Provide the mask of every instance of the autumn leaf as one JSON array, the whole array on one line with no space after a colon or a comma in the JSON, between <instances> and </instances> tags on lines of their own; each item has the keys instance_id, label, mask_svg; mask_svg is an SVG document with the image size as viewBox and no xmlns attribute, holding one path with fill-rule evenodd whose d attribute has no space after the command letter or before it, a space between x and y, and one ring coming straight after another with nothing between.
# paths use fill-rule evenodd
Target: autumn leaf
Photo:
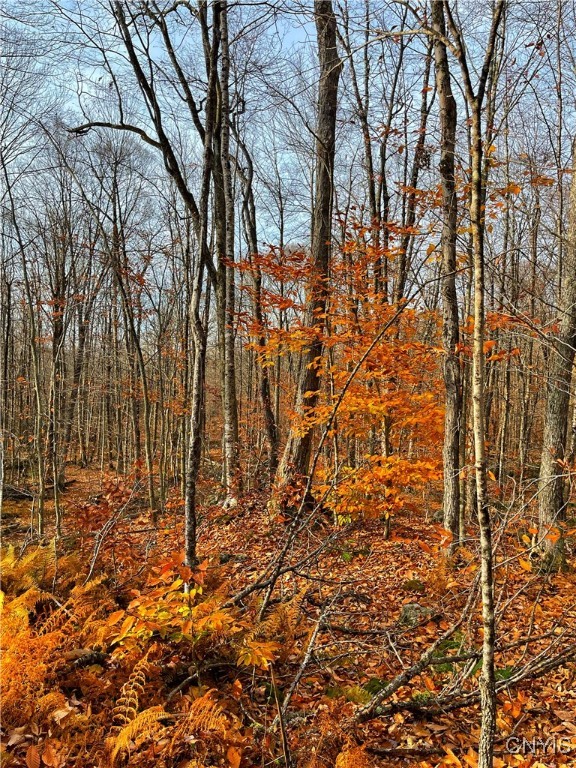
<instances>
[{"instance_id":1,"label":"autumn leaf","mask_svg":"<svg viewBox=\"0 0 576 768\"><path fill-rule=\"evenodd\" d=\"M462 768L462 763L450 747L444 745L444 749L447 755L447 756L443 761L443 765L451 765L459 767L457 768Z\"/></svg>"},{"instance_id":2,"label":"autumn leaf","mask_svg":"<svg viewBox=\"0 0 576 768\"><path fill-rule=\"evenodd\" d=\"M483 345L483 350L485 354L489 353L496 346L496 342L493 340L486 340Z\"/></svg>"},{"instance_id":3,"label":"autumn leaf","mask_svg":"<svg viewBox=\"0 0 576 768\"><path fill-rule=\"evenodd\" d=\"M239 768L241 761L241 751L237 748L233 746L230 746L227 751L226 756L231 768Z\"/></svg>"},{"instance_id":4,"label":"autumn leaf","mask_svg":"<svg viewBox=\"0 0 576 768\"><path fill-rule=\"evenodd\" d=\"M109 626L111 626L118 622L125 614L125 611L121 610L114 612L108 617L107 624Z\"/></svg>"},{"instance_id":5,"label":"autumn leaf","mask_svg":"<svg viewBox=\"0 0 576 768\"><path fill-rule=\"evenodd\" d=\"M268 669L268 662L275 660L275 653L281 648L280 644L272 641L268 642L251 640L247 642L246 646L239 652L237 662L239 666L256 666L262 669Z\"/></svg>"},{"instance_id":6,"label":"autumn leaf","mask_svg":"<svg viewBox=\"0 0 576 768\"><path fill-rule=\"evenodd\" d=\"M114 642L118 643L126 637L134 625L136 621L136 617L132 616L127 616L124 621L121 627L118 636L114 640Z\"/></svg>"},{"instance_id":7,"label":"autumn leaf","mask_svg":"<svg viewBox=\"0 0 576 768\"><path fill-rule=\"evenodd\" d=\"M40 768L41 760L40 754L37 747L34 745L30 745L27 750L25 760L27 768Z\"/></svg>"},{"instance_id":8,"label":"autumn leaf","mask_svg":"<svg viewBox=\"0 0 576 768\"><path fill-rule=\"evenodd\" d=\"M54 768L58 765L59 761L58 756L51 743L47 742L44 746L42 754L42 762L47 766Z\"/></svg>"}]
</instances>

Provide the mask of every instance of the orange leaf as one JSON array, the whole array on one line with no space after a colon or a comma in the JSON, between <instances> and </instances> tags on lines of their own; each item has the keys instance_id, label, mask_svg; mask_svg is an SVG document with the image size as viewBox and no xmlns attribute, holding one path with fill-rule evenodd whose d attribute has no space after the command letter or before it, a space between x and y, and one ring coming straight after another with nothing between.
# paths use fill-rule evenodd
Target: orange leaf
<instances>
[{"instance_id":1,"label":"orange leaf","mask_svg":"<svg viewBox=\"0 0 576 768\"><path fill-rule=\"evenodd\" d=\"M476 753L470 748L466 754L467 755L463 755L464 762L471 768L477 768L478 764L478 757Z\"/></svg>"},{"instance_id":2,"label":"orange leaf","mask_svg":"<svg viewBox=\"0 0 576 768\"><path fill-rule=\"evenodd\" d=\"M114 612L108 617L107 624L107 626L111 626L118 622L125 614L125 611L121 610Z\"/></svg>"},{"instance_id":3,"label":"orange leaf","mask_svg":"<svg viewBox=\"0 0 576 768\"><path fill-rule=\"evenodd\" d=\"M495 347L496 343L494 340L486 340L483 345L483 349L484 353L488 353L489 352Z\"/></svg>"},{"instance_id":4,"label":"orange leaf","mask_svg":"<svg viewBox=\"0 0 576 768\"><path fill-rule=\"evenodd\" d=\"M416 542L421 549L425 552L428 553L432 553L432 548L425 542L421 540L417 540Z\"/></svg>"},{"instance_id":5,"label":"orange leaf","mask_svg":"<svg viewBox=\"0 0 576 768\"><path fill-rule=\"evenodd\" d=\"M436 688L434 681L429 676L424 675L422 678L424 682L426 687L429 691L433 692L437 689Z\"/></svg>"},{"instance_id":6,"label":"orange leaf","mask_svg":"<svg viewBox=\"0 0 576 768\"><path fill-rule=\"evenodd\" d=\"M27 750L25 760L27 768L40 768L41 760L39 751L35 745L30 745Z\"/></svg>"},{"instance_id":7,"label":"orange leaf","mask_svg":"<svg viewBox=\"0 0 576 768\"><path fill-rule=\"evenodd\" d=\"M241 761L241 751L236 748L237 747L230 746L227 751L226 755L229 763L232 768L239 768Z\"/></svg>"},{"instance_id":8,"label":"orange leaf","mask_svg":"<svg viewBox=\"0 0 576 768\"><path fill-rule=\"evenodd\" d=\"M53 767L58 765L58 758L56 753L52 745L49 742L44 745L42 756L42 762L47 766Z\"/></svg>"},{"instance_id":9,"label":"orange leaf","mask_svg":"<svg viewBox=\"0 0 576 768\"><path fill-rule=\"evenodd\" d=\"M446 765L454 765L459 767L457 768L462 768L462 764L458 757L454 753L450 747L444 746L444 749L448 757L444 759L443 762Z\"/></svg>"},{"instance_id":10,"label":"orange leaf","mask_svg":"<svg viewBox=\"0 0 576 768\"><path fill-rule=\"evenodd\" d=\"M119 635L115 638L115 642L119 642L126 637L126 636L130 631L136 621L136 617L132 616L127 616L122 625L120 629Z\"/></svg>"},{"instance_id":11,"label":"orange leaf","mask_svg":"<svg viewBox=\"0 0 576 768\"><path fill-rule=\"evenodd\" d=\"M531 562L523 559L519 559L519 563L522 569L528 572L532 571L532 567Z\"/></svg>"}]
</instances>

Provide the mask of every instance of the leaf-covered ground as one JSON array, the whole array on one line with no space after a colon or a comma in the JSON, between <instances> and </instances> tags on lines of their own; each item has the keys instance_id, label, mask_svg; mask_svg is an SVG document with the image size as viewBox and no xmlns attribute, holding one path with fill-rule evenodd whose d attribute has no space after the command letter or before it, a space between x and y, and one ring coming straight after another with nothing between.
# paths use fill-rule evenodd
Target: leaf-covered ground
<instances>
[{"instance_id":1,"label":"leaf-covered ground","mask_svg":"<svg viewBox=\"0 0 576 768\"><path fill-rule=\"evenodd\" d=\"M475 697L482 639L478 596L470 598L477 575L476 531L470 524L466 546L447 558L441 527L425 511L399 513L387 540L382 520L361 520L337 526L329 515L319 512L288 549L274 592L249 587L268 578L290 530L291 520L270 516L264 496L251 493L228 511L217 504L205 508L200 525L201 566L192 573L181 565L181 506L175 500L154 527L142 502L130 487L84 472L63 496L65 511L63 538L56 542L48 536L40 547L27 534L28 503L7 501L4 518L3 725L2 765L103 766L275 766L402 766L475 765L480 711ZM496 519L499 708L495 766L576 765L575 572L543 574L531 542L531 520L510 514L504 522ZM434 642L435 649L421 669L414 669ZM369 711L374 696L381 698L379 711ZM569 566L573 565L571 536L567 536Z\"/></svg>"}]
</instances>

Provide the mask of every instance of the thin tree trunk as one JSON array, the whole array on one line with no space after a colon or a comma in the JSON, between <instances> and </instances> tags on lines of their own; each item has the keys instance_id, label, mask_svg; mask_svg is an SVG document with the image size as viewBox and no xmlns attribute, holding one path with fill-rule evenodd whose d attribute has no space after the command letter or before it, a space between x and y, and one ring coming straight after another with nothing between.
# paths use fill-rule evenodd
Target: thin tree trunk
<instances>
[{"instance_id":1,"label":"thin tree trunk","mask_svg":"<svg viewBox=\"0 0 576 768\"><path fill-rule=\"evenodd\" d=\"M238 409L236 385L235 348L235 285L234 262L235 222L230 152L230 97L229 93L230 59L228 35L228 2L221 2L220 19L221 52L220 83L221 100L220 111L220 157L223 192L225 236L224 293L224 324L223 333L224 355L224 452L225 482L228 498L232 498L241 487L241 477L239 473L239 442Z\"/></svg>"},{"instance_id":2,"label":"thin tree trunk","mask_svg":"<svg viewBox=\"0 0 576 768\"><path fill-rule=\"evenodd\" d=\"M473 427L475 456L476 505L480 536L480 556L483 633L482 668L479 682L481 706L481 727L478 755L478 768L492 768L497 707L494 664L495 642L494 587L492 533L487 481L485 404L485 299L484 220L486 179L483 170L482 111L488 78L493 63L497 35L506 0L497 0L492 11L492 18L482 67L475 93L472 85L468 60L460 29L454 20L449 2L444 6L464 82L464 91L470 111L470 155L471 159L470 208L474 289L474 316L472 392Z\"/></svg>"},{"instance_id":3,"label":"thin tree trunk","mask_svg":"<svg viewBox=\"0 0 576 768\"><path fill-rule=\"evenodd\" d=\"M300 418L317 405L321 384L320 368L323 351L323 337L328 299L328 285L331 248L330 242L331 234L336 122L338 99L338 85L342 64L338 55L336 40L336 21L331 0L314 0L314 14L317 32L320 73L317 107L315 195L313 214L311 252L313 265L310 329L314 338L302 356L301 376L298 383L297 410ZM307 475L312 445L312 429L299 426L291 432L277 474L278 485L283 485L290 482L293 477Z\"/></svg>"},{"instance_id":4,"label":"thin tree trunk","mask_svg":"<svg viewBox=\"0 0 576 768\"><path fill-rule=\"evenodd\" d=\"M455 178L455 157L457 114L456 104L451 88L449 63L445 44L437 37L434 42L434 51L436 67L436 82L439 100L441 135L441 156L439 166L442 188L443 221L442 234L442 307L443 321L442 332L444 351L445 415L443 452L444 474L443 511L444 528L452 534L452 547L458 543L460 524L460 436L462 412L461 374L457 348L459 337L459 322L456 283L457 201ZM432 4L432 19L434 28L445 37L445 27L443 0L435 0Z\"/></svg>"},{"instance_id":5,"label":"thin tree trunk","mask_svg":"<svg viewBox=\"0 0 576 768\"><path fill-rule=\"evenodd\" d=\"M269 448L268 467L270 481L273 481L278 466L279 448L279 431L272 404L270 377L270 367L264 364L263 353L266 346L266 336L264 330L264 317L262 307L262 273L258 260L257 224L253 185L254 172L252 159L245 145L237 135L236 140L243 153L246 164L246 170L238 169L243 188L242 220L245 237L249 252L249 259L251 266L250 272L252 279L252 305L254 320L258 329L256 341L259 349L260 364L258 368L259 388L264 418L264 424Z\"/></svg>"},{"instance_id":6,"label":"thin tree trunk","mask_svg":"<svg viewBox=\"0 0 576 768\"><path fill-rule=\"evenodd\" d=\"M548 535L554 526L565 517L565 465L571 385L576 343L576 140L573 145L573 169L569 205L567 236L564 251L562 294L560 298L561 317L559 335L552 340L548 361L548 375L542 451L539 480L539 516L540 536L547 553L548 566L553 567L562 566L562 540Z\"/></svg>"}]
</instances>

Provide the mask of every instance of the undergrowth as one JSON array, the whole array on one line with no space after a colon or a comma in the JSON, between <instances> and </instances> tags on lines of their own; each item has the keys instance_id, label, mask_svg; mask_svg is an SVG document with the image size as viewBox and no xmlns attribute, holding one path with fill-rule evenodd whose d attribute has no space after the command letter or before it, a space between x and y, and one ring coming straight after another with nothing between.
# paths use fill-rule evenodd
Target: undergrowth
<instances>
[{"instance_id":1,"label":"undergrowth","mask_svg":"<svg viewBox=\"0 0 576 768\"><path fill-rule=\"evenodd\" d=\"M302 596L278 606L265 621L249 620L250 610L243 613L223 606L226 595L216 570L204 563L192 572L175 556L152 563L140 585L127 591L112 580L101 575L88 581L77 558L70 556L56 558L54 545L29 549L21 557L9 546L0 560L3 575L1 644L3 658L2 725L5 735L1 766L34 765L109 768L116 766L201 766L227 765L238 768L259 724L244 725L250 704L238 675L245 669L255 682L269 679L269 663L293 653Z\"/></svg>"}]
</instances>

